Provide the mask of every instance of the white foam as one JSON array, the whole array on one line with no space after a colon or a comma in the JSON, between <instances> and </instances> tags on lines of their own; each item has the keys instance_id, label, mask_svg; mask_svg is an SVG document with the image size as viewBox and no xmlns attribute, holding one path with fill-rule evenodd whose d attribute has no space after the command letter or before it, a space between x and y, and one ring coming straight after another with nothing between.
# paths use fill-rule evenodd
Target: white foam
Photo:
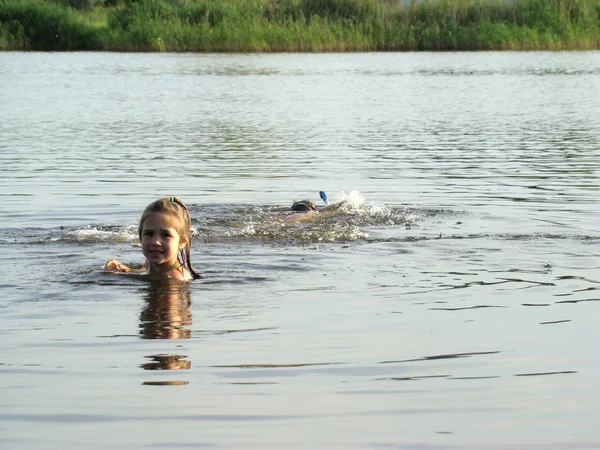
<instances>
[{"instance_id":1,"label":"white foam","mask_svg":"<svg viewBox=\"0 0 600 450\"><path fill-rule=\"evenodd\" d=\"M344 203L344 207L348 209L359 209L363 206L365 199L359 191L353 190L349 192L343 191L335 195L334 199L334 203Z\"/></svg>"},{"instance_id":2,"label":"white foam","mask_svg":"<svg viewBox=\"0 0 600 450\"><path fill-rule=\"evenodd\" d=\"M107 230L90 227L91 228L73 230L65 233L63 239L76 242L92 243L101 242L135 242L138 238L137 233L137 229L134 231L132 227L128 227L116 230Z\"/></svg>"}]
</instances>

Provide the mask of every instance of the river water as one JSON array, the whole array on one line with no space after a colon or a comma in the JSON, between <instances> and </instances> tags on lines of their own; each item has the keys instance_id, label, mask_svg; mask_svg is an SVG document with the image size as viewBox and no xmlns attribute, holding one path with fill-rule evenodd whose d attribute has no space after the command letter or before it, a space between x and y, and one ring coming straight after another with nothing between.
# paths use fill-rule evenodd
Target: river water
<instances>
[{"instance_id":1,"label":"river water","mask_svg":"<svg viewBox=\"0 0 600 450\"><path fill-rule=\"evenodd\" d=\"M0 53L0 273L0 448L15 449L250 448L548 449L600 449L597 419L600 407L598 343L600 339L600 51L532 53L419 53L231 55L70 53ZM102 264L112 257L133 265L144 261L136 237L137 222L145 206L158 197L177 195L188 204L193 221L192 262L203 278L184 285L102 271ZM287 223L271 219L285 212L294 200L311 199L321 206L320 189L345 207L307 222Z\"/></svg>"}]
</instances>

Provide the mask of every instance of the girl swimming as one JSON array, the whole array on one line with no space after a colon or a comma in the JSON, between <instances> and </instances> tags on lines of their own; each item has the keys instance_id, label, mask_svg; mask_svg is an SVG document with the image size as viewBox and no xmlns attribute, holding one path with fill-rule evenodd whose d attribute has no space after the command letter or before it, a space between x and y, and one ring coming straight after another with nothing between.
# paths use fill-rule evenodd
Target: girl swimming
<instances>
[{"instance_id":1,"label":"girl swimming","mask_svg":"<svg viewBox=\"0 0 600 450\"><path fill-rule=\"evenodd\" d=\"M293 222L310 220L323 215L324 214L330 214L338 210L344 206L346 200L342 200L341 202L330 205L327 194L323 191L319 191L319 197L324 201L325 206L319 209L315 203L309 200L295 201L290 208L290 212L271 218L271 220L282 220L287 223Z\"/></svg>"},{"instance_id":2,"label":"girl swimming","mask_svg":"<svg viewBox=\"0 0 600 450\"><path fill-rule=\"evenodd\" d=\"M293 222L301 220L305 220L313 218L317 212L317 207L312 201L308 200L303 200L294 202L290 209L290 213L288 213L281 218L285 222Z\"/></svg>"},{"instance_id":3,"label":"girl swimming","mask_svg":"<svg viewBox=\"0 0 600 450\"><path fill-rule=\"evenodd\" d=\"M143 213L138 226L138 233L141 243L143 253L146 258L145 267L138 269L129 267L113 259L107 262L104 267L107 271L116 272L141 273L156 274L183 281L187 281L199 278L198 274L192 267L190 258L191 246L191 220L186 206L178 197L160 198L146 207Z\"/></svg>"}]
</instances>

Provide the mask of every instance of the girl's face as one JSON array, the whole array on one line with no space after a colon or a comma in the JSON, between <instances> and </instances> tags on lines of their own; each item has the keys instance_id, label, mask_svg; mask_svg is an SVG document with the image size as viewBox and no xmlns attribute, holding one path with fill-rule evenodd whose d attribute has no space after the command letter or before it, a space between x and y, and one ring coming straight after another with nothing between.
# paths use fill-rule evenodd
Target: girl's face
<instances>
[{"instance_id":1,"label":"girl's face","mask_svg":"<svg viewBox=\"0 0 600 450\"><path fill-rule=\"evenodd\" d=\"M185 245L182 241L180 235L173 225L173 218L161 213L155 213L148 216L144 221L142 225L141 240L142 249L150 271L164 271L177 263L177 254Z\"/></svg>"}]
</instances>

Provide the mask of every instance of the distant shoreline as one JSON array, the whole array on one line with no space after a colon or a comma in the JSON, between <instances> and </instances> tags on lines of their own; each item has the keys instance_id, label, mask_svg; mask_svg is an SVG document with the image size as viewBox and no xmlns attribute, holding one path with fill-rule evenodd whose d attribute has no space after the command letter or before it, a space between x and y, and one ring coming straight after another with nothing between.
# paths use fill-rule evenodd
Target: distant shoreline
<instances>
[{"instance_id":1,"label":"distant shoreline","mask_svg":"<svg viewBox=\"0 0 600 450\"><path fill-rule=\"evenodd\" d=\"M434 0L408 3L384 0L12 0L0 0L0 51L73 51L254 53L259 52L327 52L528 50L584 50L600 48L600 0Z\"/></svg>"}]
</instances>

